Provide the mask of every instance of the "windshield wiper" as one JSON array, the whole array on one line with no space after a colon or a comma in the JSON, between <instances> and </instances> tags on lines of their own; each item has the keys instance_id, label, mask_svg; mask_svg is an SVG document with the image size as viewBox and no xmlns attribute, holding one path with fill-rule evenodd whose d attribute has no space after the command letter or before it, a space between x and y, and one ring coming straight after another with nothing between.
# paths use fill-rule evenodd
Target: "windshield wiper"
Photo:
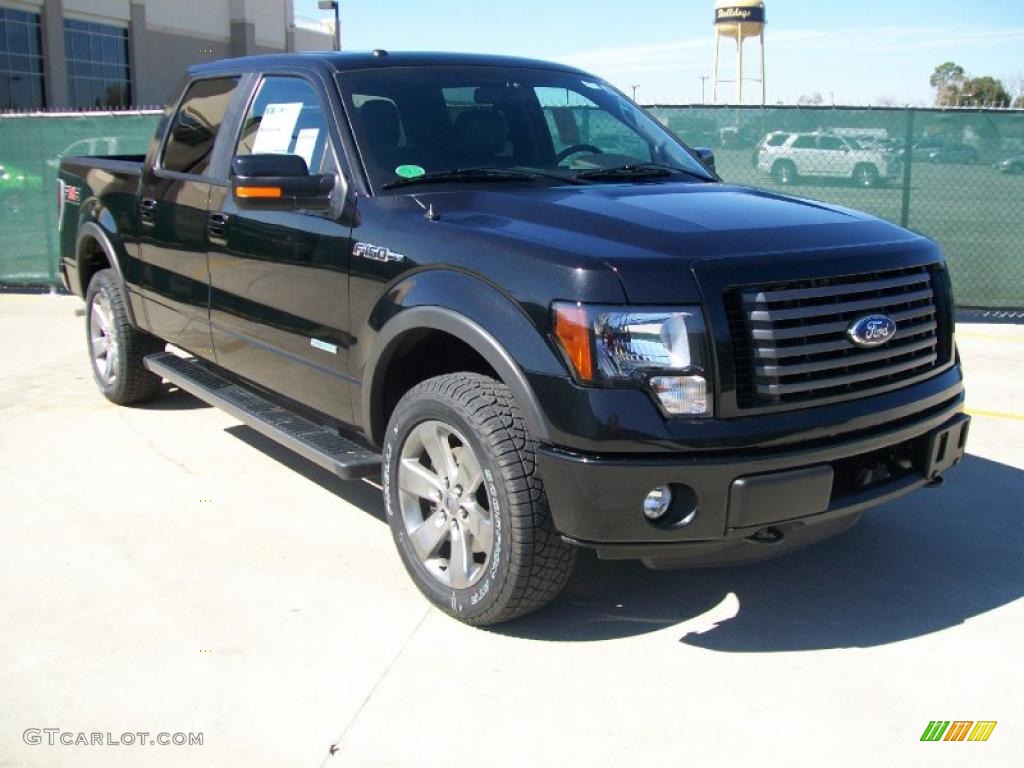
<instances>
[{"instance_id":1,"label":"windshield wiper","mask_svg":"<svg viewBox=\"0 0 1024 768\"><path fill-rule=\"evenodd\" d=\"M633 163L610 168L600 168L580 171L571 178L582 180L613 179L628 178L652 178L669 176L674 174L680 173L705 182L712 182L714 179L689 170L673 166L647 162Z\"/></svg>"},{"instance_id":2,"label":"windshield wiper","mask_svg":"<svg viewBox=\"0 0 1024 768\"><path fill-rule=\"evenodd\" d=\"M460 168L427 173L419 176L394 180L383 185L382 189L386 190L409 185L464 181L477 182L485 182L517 180L527 180L539 178L547 178L556 179L564 183L577 183L574 177L568 177L553 173L530 169L523 169L487 167L473 167L471 168Z\"/></svg>"}]
</instances>

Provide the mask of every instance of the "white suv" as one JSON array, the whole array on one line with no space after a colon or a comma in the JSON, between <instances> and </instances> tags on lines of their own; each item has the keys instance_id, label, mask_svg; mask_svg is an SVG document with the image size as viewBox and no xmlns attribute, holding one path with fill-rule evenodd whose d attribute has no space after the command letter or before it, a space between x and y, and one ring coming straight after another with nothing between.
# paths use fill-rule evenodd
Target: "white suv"
<instances>
[{"instance_id":1,"label":"white suv","mask_svg":"<svg viewBox=\"0 0 1024 768\"><path fill-rule=\"evenodd\" d=\"M780 131L767 134L758 145L756 152L756 165L761 172L769 173L777 184L789 185L804 177L847 179L860 186L873 187L885 180L897 178L900 174L899 158L880 147L863 148L854 140L827 133L801 133Z\"/></svg>"}]
</instances>

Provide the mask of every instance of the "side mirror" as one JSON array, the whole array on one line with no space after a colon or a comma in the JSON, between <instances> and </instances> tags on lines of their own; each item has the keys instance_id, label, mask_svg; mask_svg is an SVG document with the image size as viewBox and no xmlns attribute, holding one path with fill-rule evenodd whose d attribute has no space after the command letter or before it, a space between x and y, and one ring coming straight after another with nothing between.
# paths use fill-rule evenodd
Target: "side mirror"
<instances>
[{"instance_id":1,"label":"side mirror","mask_svg":"<svg viewBox=\"0 0 1024 768\"><path fill-rule=\"evenodd\" d=\"M716 173L715 157L712 149L704 147L698 147L694 149L694 151L700 161L710 170Z\"/></svg>"},{"instance_id":2,"label":"side mirror","mask_svg":"<svg viewBox=\"0 0 1024 768\"><path fill-rule=\"evenodd\" d=\"M287 211L300 210L328 210L331 206L330 196L335 186L335 177L330 175L310 175L305 159L297 155L281 154L257 154L235 157L232 161L232 192L235 203L242 209L277 210Z\"/></svg>"}]
</instances>

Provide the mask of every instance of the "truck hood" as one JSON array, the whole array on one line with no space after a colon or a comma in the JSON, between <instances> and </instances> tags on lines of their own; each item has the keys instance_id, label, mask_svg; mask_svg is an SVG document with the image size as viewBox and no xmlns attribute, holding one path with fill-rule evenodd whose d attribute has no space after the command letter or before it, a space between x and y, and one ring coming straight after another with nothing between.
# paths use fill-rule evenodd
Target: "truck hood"
<instances>
[{"instance_id":1,"label":"truck hood","mask_svg":"<svg viewBox=\"0 0 1024 768\"><path fill-rule=\"evenodd\" d=\"M629 301L636 303L669 303L697 297L692 268L696 261L734 257L837 250L836 258L855 258L857 247L920 240L919 235L850 209L725 184L649 183L542 188L535 186L506 186L430 192L415 195L421 205L433 205L445 223L558 250L585 263L597 258L618 274Z\"/></svg>"}]
</instances>

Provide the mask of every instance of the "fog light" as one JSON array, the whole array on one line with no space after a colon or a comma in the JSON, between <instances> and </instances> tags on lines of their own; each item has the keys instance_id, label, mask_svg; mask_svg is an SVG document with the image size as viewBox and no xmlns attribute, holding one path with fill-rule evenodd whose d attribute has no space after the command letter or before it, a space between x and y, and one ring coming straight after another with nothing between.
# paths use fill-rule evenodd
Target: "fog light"
<instances>
[{"instance_id":1,"label":"fog light","mask_svg":"<svg viewBox=\"0 0 1024 768\"><path fill-rule=\"evenodd\" d=\"M687 376L653 376L648 382L667 412L674 415L709 416L712 411L711 395L708 390L707 381L703 376L691 375Z\"/></svg>"},{"instance_id":2,"label":"fog light","mask_svg":"<svg viewBox=\"0 0 1024 768\"><path fill-rule=\"evenodd\" d=\"M656 487L648 494L643 503L643 512L646 517L651 520L657 520L663 517L668 511L672 502L672 493L668 486L661 485Z\"/></svg>"}]
</instances>

